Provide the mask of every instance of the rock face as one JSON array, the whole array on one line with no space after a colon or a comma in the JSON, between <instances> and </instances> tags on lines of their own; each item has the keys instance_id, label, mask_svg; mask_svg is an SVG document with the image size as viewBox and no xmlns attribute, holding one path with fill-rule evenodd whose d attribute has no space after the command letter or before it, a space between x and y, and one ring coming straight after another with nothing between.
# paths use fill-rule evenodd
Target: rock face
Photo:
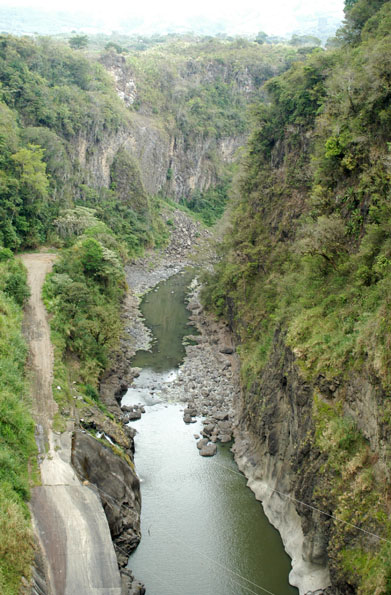
<instances>
[{"instance_id":1,"label":"rock face","mask_svg":"<svg viewBox=\"0 0 391 595\"><path fill-rule=\"evenodd\" d=\"M117 549L117 556L121 566L126 566L127 558L140 541L140 516L141 500L139 480L130 459L126 460L114 453L112 449L86 433L76 429L73 436L72 449L72 463L80 479L94 484L98 489L109 525L113 541Z\"/></svg>"},{"instance_id":2,"label":"rock face","mask_svg":"<svg viewBox=\"0 0 391 595\"><path fill-rule=\"evenodd\" d=\"M328 587L330 583L327 549L327 536L328 518L311 509L299 505L291 498L310 503L316 476L322 461L319 451L309 446L308 440L313 431L312 412L312 389L300 376L293 353L285 346L283 333L276 333L272 354L262 376L237 403L238 423L235 433L235 458L239 467L249 479L249 486L262 503L268 518L281 534L285 548L292 559L291 583L300 587L300 594Z\"/></svg>"},{"instance_id":3,"label":"rock face","mask_svg":"<svg viewBox=\"0 0 391 595\"><path fill-rule=\"evenodd\" d=\"M128 122L124 121L121 129L114 134L93 140L81 135L77 141L75 148L75 154L86 176L86 182L96 187L110 185L110 170L118 152L125 151L132 156L140 169L142 182L147 193L153 195L160 192L178 200L183 197L189 197L194 190L205 191L219 179L221 168L225 164L233 162L237 151L245 142L246 134L227 136L220 138L196 136L189 142L174 123L165 123L142 105L139 111L129 112ZM138 98L137 81L131 67L127 65L124 57L112 52L107 52L99 59L113 78L118 95L127 107L132 106ZM241 88L244 97L249 97L254 90L254 79L243 71L241 80L236 76L235 84ZM221 72L210 69L205 75L209 81L215 77L223 77L230 80L235 74L227 71ZM185 85L187 79L200 74L192 71L198 64L188 65L188 72L181 73Z\"/></svg>"},{"instance_id":4,"label":"rock face","mask_svg":"<svg viewBox=\"0 0 391 595\"><path fill-rule=\"evenodd\" d=\"M75 155L83 168L86 182L94 187L109 187L111 180L111 169L118 153L125 150L134 160L140 171L140 178L147 193L153 195L161 192L177 200L183 197L189 197L194 190L204 191L218 181L222 163L233 163L237 151L245 142L245 135L220 139L197 139L188 147L183 139L173 132L165 129L150 115L131 113L128 123L124 122L120 130L113 134L109 134L94 142L83 134L78 137L75 146ZM212 161L209 156L212 152L218 155L221 162ZM170 169L175 173L167 180L167 173Z\"/></svg>"},{"instance_id":5,"label":"rock face","mask_svg":"<svg viewBox=\"0 0 391 595\"><path fill-rule=\"evenodd\" d=\"M249 479L248 485L262 502L266 513L273 525L280 531L286 550L292 558L290 581L300 587L300 595L311 593L325 593L333 595L343 595L356 592L353 579L340 572L340 549L351 548L353 543L373 548L374 538L334 520L336 506L341 502L348 503L350 498L357 498L357 520L362 516L361 507L365 501L367 488L361 488L360 477L355 482L355 473L370 461L371 471L380 483L389 481L386 445L389 441L387 427L381 414L385 396L375 378L370 376L365 379L354 376L328 381L322 376L310 381L303 379L295 355L285 343L283 331L279 330L275 335L271 354L262 374L236 401L237 425L235 432L235 457L239 467ZM317 402L324 412L331 411L330 404L339 403L344 414L364 437L366 457L354 469L350 462L340 475L330 466L329 457L334 436L329 433L326 447L322 450L318 445L316 434L319 430ZM336 491L337 480L345 482L342 493ZM368 531L379 532L374 525L367 524Z\"/></svg>"}]
</instances>

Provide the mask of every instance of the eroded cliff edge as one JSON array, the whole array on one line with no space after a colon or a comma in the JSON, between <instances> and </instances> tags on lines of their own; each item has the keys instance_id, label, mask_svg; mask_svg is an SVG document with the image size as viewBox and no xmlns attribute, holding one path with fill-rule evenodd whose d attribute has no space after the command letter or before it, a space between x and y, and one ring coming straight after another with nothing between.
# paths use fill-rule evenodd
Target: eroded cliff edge
<instances>
[{"instance_id":1,"label":"eroded cliff edge","mask_svg":"<svg viewBox=\"0 0 391 595\"><path fill-rule=\"evenodd\" d=\"M292 584L298 587L301 594L328 587L330 582L327 547L328 517L316 512L313 507L299 504L310 502L321 466L326 460L314 444L314 423L312 417L313 387L301 378L293 353L284 343L284 333L279 330L275 335L271 355L262 374L236 402L235 459L239 467L248 479L248 485L260 500L269 519L281 534L285 548L292 559L292 570L289 577Z\"/></svg>"}]
</instances>

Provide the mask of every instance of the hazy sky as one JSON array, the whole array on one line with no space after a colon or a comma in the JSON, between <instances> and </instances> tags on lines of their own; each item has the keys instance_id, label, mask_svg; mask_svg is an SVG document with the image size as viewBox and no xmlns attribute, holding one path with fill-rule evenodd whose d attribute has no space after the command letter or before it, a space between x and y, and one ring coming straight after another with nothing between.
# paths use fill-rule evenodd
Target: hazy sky
<instances>
[{"instance_id":1,"label":"hazy sky","mask_svg":"<svg viewBox=\"0 0 391 595\"><path fill-rule=\"evenodd\" d=\"M263 28L267 33L283 34L296 28L298 19L309 17L315 13L326 13L342 20L343 16L343 0L275 0L196 0L192 2L181 0L145 0L135 2L116 0L0 0L0 6L28 6L47 10L76 11L89 13L95 17L104 18L108 29L114 29L120 26L122 20L126 17L141 17L145 20L156 21L157 18L175 23L181 23L192 17L204 17L214 20L220 19L235 23L242 33L256 31Z\"/></svg>"}]
</instances>

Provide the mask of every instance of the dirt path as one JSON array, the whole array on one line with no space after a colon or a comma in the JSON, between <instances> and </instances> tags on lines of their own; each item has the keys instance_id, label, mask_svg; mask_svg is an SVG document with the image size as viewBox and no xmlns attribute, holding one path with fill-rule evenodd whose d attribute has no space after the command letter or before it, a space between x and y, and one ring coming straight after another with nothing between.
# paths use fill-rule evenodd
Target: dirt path
<instances>
[{"instance_id":1,"label":"dirt path","mask_svg":"<svg viewBox=\"0 0 391 595\"><path fill-rule=\"evenodd\" d=\"M45 253L37 254L24 254L21 258L27 269L28 277L28 283L30 288L31 296L25 311L24 332L29 344L29 365L31 372L31 376L33 399L33 413L37 426L37 439L40 455L43 456L45 452L45 445L49 440L49 432L54 415L57 410L57 406L52 396L53 350L50 339L50 331L45 308L41 298L41 292L46 274L50 272L55 258L55 254Z\"/></svg>"},{"instance_id":2,"label":"dirt path","mask_svg":"<svg viewBox=\"0 0 391 595\"><path fill-rule=\"evenodd\" d=\"M21 258L27 269L31 295L26 311L24 323L24 332L30 347L29 364L32 380L33 413L37 428L36 433L40 456L41 485L32 490L31 506L36 533L46 560L47 570L46 578L50 595L121 595L119 571L107 521L98 495L91 487L82 485L76 476L70 463L71 451L71 428L60 435L52 431L52 423L57 407L52 395L53 365L53 350L50 339L50 330L44 305L41 296L42 286L46 275L51 269L56 255L48 253L24 254Z\"/></svg>"}]
</instances>

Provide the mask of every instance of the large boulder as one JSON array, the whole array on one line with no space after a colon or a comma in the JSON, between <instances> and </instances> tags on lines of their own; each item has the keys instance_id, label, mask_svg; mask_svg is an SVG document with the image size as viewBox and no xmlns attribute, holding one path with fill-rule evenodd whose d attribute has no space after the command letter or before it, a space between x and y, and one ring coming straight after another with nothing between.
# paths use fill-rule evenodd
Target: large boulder
<instances>
[{"instance_id":1,"label":"large boulder","mask_svg":"<svg viewBox=\"0 0 391 595\"><path fill-rule=\"evenodd\" d=\"M106 446L89 434L76 429L72 441L72 464L81 481L87 481L95 485L98 489L107 519L114 544L119 546L126 554L130 554L140 542L140 512L141 506L140 483L131 460L127 455L121 456L115 453L109 445ZM127 565L127 555L119 555L117 550L117 555L120 565Z\"/></svg>"},{"instance_id":2,"label":"large boulder","mask_svg":"<svg viewBox=\"0 0 391 595\"><path fill-rule=\"evenodd\" d=\"M216 454L217 450L217 446L213 443L209 443L204 446L200 449L199 454L204 457L208 457L213 456Z\"/></svg>"},{"instance_id":3,"label":"large boulder","mask_svg":"<svg viewBox=\"0 0 391 595\"><path fill-rule=\"evenodd\" d=\"M208 438L201 438L197 443L197 448L200 450L207 445L209 441Z\"/></svg>"}]
</instances>

